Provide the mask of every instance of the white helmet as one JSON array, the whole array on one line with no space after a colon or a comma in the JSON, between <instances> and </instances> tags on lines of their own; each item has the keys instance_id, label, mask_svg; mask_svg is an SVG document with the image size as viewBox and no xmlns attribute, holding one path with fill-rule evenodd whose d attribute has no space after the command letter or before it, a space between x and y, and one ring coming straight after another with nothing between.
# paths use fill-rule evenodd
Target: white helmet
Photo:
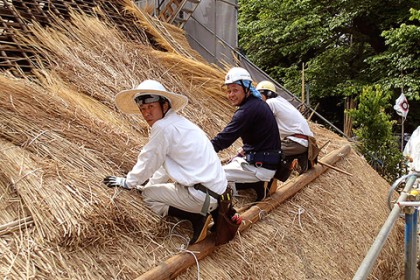
<instances>
[{"instance_id":1,"label":"white helmet","mask_svg":"<svg viewBox=\"0 0 420 280\"><path fill-rule=\"evenodd\" d=\"M252 80L251 76L248 71L243 68L239 67L234 67L230 69L226 75L224 84L231 84L237 81L242 80L247 80L252 82Z\"/></svg>"},{"instance_id":2,"label":"white helmet","mask_svg":"<svg viewBox=\"0 0 420 280\"><path fill-rule=\"evenodd\" d=\"M256 89L259 90L269 90L273 92L276 92L276 89L274 84L270 81L261 81L261 82L257 84Z\"/></svg>"},{"instance_id":3,"label":"white helmet","mask_svg":"<svg viewBox=\"0 0 420 280\"><path fill-rule=\"evenodd\" d=\"M257 85L256 89L263 95L268 99L271 98L277 97L276 88L274 84L270 81L262 81Z\"/></svg>"}]
</instances>

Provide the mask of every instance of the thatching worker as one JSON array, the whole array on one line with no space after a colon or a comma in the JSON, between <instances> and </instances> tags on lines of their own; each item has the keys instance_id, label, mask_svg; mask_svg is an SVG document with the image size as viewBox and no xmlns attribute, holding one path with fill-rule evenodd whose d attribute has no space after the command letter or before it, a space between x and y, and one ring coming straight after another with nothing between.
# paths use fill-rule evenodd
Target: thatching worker
<instances>
[{"instance_id":1,"label":"thatching worker","mask_svg":"<svg viewBox=\"0 0 420 280\"><path fill-rule=\"evenodd\" d=\"M411 136L405 147L404 146L403 154L407 159L408 161L409 173L418 172L420 172L420 126L418 126L414 131Z\"/></svg>"},{"instance_id":2,"label":"thatching worker","mask_svg":"<svg viewBox=\"0 0 420 280\"><path fill-rule=\"evenodd\" d=\"M264 101L266 101L275 116L281 139L281 145L284 156L290 161L296 158L298 161L300 168L300 173L306 172L308 168L311 168L312 162L309 161L308 154L309 141L312 140L314 135L311 130L304 116L288 101L276 93L276 86L270 81L261 81L256 88L261 94Z\"/></svg>"},{"instance_id":3,"label":"thatching worker","mask_svg":"<svg viewBox=\"0 0 420 280\"><path fill-rule=\"evenodd\" d=\"M226 75L224 84L227 91L227 97L231 104L238 107L231 120L226 127L211 140L215 151L218 152L231 146L240 137L243 143L242 152L232 159L224 168L228 182L234 182L236 190L252 188L257 192L257 201L264 199L268 190L269 183L272 179L274 175L281 156L280 151L281 146L279 134L275 118L267 104L261 100L261 95L252 85L252 79L248 71L239 67L233 67Z\"/></svg>"},{"instance_id":4,"label":"thatching worker","mask_svg":"<svg viewBox=\"0 0 420 280\"><path fill-rule=\"evenodd\" d=\"M190 241L190 245L206 238L207 229L212 216L208 214L218 207L217 197L225 192L227 185L226 177L220 161L205 133L196 125L176 112L185 107L188 101L186 96L167 91L163 85L154 80L146 80L134 89L121 91L116 97L116 105L123 112L129 114L141 114L151 128L149 141L143 148L138 156L137 162L125 178L109 176L104 179L104 183L110 187L122 187L128 189L136 188L141 191L145 203L157 214L163 216L169 215L182 219L190 220L193 226L193 236ZM147 184L142 186L148 180Z\"/></svg>"}]
</instances>

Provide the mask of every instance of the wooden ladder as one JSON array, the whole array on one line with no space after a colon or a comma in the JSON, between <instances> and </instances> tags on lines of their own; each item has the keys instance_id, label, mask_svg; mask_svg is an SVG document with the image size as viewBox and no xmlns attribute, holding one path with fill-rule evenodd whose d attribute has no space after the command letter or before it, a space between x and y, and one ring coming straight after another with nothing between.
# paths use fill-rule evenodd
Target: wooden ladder
<instances>
[{"instance_id":1,"label":"wooden ladder","mask_svg":"<svg viewBox=\"0 0 420 280\"><path fill-rule=\"evenodd\" d=\"M189 19L192 15L200 2L200 0L169 0L158 14L158 18L163 21L168 23L173 24L181 28L183 28L185 24Z\"/></svg>"}]
</instances>

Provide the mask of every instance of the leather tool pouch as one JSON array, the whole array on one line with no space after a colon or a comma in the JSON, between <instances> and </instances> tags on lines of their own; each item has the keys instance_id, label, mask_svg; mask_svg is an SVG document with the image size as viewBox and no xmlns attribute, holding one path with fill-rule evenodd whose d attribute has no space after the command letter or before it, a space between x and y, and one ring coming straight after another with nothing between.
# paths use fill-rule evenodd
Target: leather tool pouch
<instances>
[{"instance_id":1,"label":"leather tool pouch","mask_svg":"<svg viewBox=\"0 0 420 280\"><path fill-rule=\"evenodd\" d=\"M308 160L311 161L312 165L318 163L318 155L320 150L314 137L309 136L308 139Z\"/></svg>"},{"instance_id":2,"label":"leather tool pouch","mask_svg":"<svg viewBox=\"0 0 420 280\"><path fill-rule=\"evenodd\" d=\"M228 187L225 193L219 196L218 203L218 212L219 210L216 226L216 239L215 244L216 246L221 245L227 243L234 238L239 228L240 224L238 224L234 221L232 221L232 217L237 213L233 206L232 201L233 193L232 188Z\"/></svg>"}]
</instances>

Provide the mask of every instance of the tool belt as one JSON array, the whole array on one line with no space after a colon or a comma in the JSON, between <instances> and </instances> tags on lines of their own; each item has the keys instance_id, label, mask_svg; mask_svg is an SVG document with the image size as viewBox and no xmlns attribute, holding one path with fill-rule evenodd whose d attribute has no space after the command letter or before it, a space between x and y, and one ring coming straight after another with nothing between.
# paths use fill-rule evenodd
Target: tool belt
<instances>
[{"instance_id":1,"label":"tool belt","mask_svg":"<svg viewBox=\"0 0 420 280\"><path fill-rule=\"evenodd\" d=\"M210 196L211 196L217 200L219 199L219 195L206 187L200 183L193 185L194 189L199 190L205 193L206 195L206 197L201 210L201 215L206 216L208 215L208 211L210 206Z\"/></svg>"},{"instance_id":2,"label":"tool belt","mask_svg":"<svg viewBox=\"0 0 420 280\"><path fill-rule=\"evenodd\" d=\"M199 190L205 193L207 193L211 196L217 200L219 198L219 194L216 193L206 187L200 183L193 185L194 189Z\"/></svg>"},{"instance_id":3,"label":"tool belt","mask_svg":"<svg viewBox=\"0 0 420 280\"><path fill-rule=\"evenodd\" d=\"M307 135L299 134L292 134L294 135L290 135L290 136L303 139L308 140L308 136Z\"/></svg>"},{"instance_id":4,"label":"tool belt","mask_svg":"<svg viewBox=\"0 0 420 280\"><path fill-rule=\"evenodd\" d=\"M228 186L226 190L222 195L218 195L218 194L210 190L201 184L195 184L194 188L203 192L207 194L206 199L203 205L202 214L204 209L205 210L206 215L209 207L209 196L216 198L218 202L218 209L215 211L218 211L218 217L216 221L215 220L216 234L215 245L218 246L227 243L234 238L238 230L240 225L233 221L232 222L232 217L237 213L233 206L232 200L233 196L233 190ZM207 207L205 205L208 198Z\"/></svg>"},{"instance_id":5,"label":"tool belt","mask_svg":"<svg viewBox=\"0 0 420 280\"><path fill-rule=\"evenodd\" d=\"M278 166L282 159L282 154L281 150L275 150L273 151L253 152L249 152L245 155L245 159L248 163L253 164L257 167L261 167L272 170L276 170Z\"/></svg>"}]
</instances>

